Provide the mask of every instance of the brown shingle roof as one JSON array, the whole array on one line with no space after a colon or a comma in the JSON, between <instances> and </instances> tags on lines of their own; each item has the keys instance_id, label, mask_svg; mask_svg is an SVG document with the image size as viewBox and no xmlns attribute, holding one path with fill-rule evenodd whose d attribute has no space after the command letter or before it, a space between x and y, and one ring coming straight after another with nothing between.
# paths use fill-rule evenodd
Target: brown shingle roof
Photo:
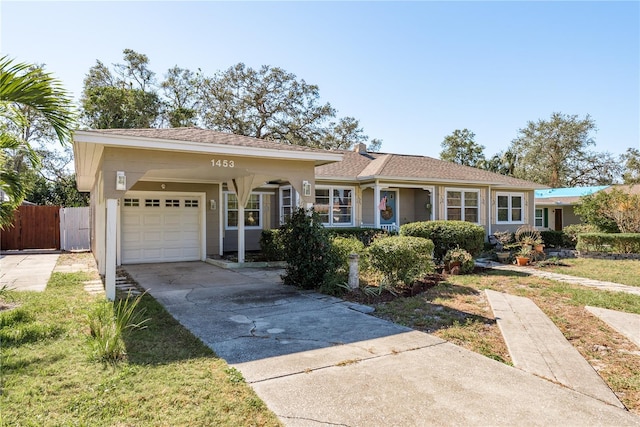
<instances>
[{"instance_id":1,"label":"brown shingle roof","mask_svg":"<svg viewBox=\"0 0 640 427\"><path fill-rule=\"evenodd\" d=\"M340 162L316 167L316 178L327 178L350 177L351 179L382 178L417 180L428 182L463 182L531 188L543 188L543 186L531 182L441 160L425 156L373 153L360 153L352 151L343 151L344 159Z\"/></svg>"},{"instance_id":2,"label":"brown shingle roof","mask_svg":"<svg viewBox=\"0 0 640 427\"><path fill-rule=\"evenodd\" d=\"M105 129L89 130L89 132L127 137L150 138L177 141L185 141L199 143L206 143L248 147L303 152L327 152L325 150L302 146L284 144L257 138L198 128L199 127L184 127L182 128L167 128L159 129L155 128L143 129Z\"/></svg>"}]
</instances>

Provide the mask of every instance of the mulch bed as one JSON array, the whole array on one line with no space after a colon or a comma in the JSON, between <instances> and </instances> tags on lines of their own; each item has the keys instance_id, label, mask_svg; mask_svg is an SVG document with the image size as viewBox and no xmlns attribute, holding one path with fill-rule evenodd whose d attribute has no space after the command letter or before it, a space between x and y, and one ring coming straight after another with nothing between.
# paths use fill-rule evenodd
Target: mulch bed
<instances>
[{"instance_id":1,"label":"mulch bed","mask_svg":"<svg viewBox=\"0 0 640 427\"><path fill-rule=\"evenodd\" d=\"M406 287L395 289L393 293L384 288L380 294L367 294L360 288L342 295L341 298L348 301L364 304L376 304L393 301L398 298L412 297L424 292L447 279L444 274L434 273L425 276L421 279L414 282L411 287Z\"/></svg>"}]
</instances>

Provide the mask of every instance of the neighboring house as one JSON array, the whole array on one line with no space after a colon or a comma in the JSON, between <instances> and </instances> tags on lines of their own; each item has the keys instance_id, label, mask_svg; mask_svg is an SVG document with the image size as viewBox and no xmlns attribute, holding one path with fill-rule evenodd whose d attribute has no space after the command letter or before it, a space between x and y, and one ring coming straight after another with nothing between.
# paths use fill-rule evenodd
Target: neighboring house
<instances>
[{"instance_id":1,"label":"neighboring house","mask_svg":"<svg viewBox=\"0 0 640 427\"><path fill-rule=\"evenodd\" d=\"M600 191L608 189L611 186L594 186L588 187L559 188L538 190L535 191L535 226L539 229L561 231L565 226L582 223L580 217L575 214L574 207L579 204L581 197L594 194Z\"/></svg>"},{"instance_id":2,"label":"neighboring house","mask_svg":"<svg viewBox=\"0 0 640 427\"><path fill-rule=\"evenodd\" d=\"M296 206L315 207L327 227L367 226L394 229L408 222L441 219L468 221L482 225L489 235L496 230L514 230L523 224L534 224L534 189L541 187L533 183L427 157L367 152L363 143L353 151L329 151L276 143L254 138L195 128L173 128L169 129L120 129L77 131L74 136L75 166L79 191L91 191L92 246L100 272L106 276L107 291L115 280L115 264L173 261L201 260L230 251L238 251L239 262L244 261L245 249L257 249L261 230L277 227Z\"/></svg>"}]
</instances>

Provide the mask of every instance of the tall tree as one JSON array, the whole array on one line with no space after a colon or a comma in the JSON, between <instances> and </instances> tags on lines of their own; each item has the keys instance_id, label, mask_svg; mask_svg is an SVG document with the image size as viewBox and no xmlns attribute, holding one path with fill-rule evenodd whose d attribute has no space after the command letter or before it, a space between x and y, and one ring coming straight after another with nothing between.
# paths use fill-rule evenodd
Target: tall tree
<instances>
[{"instance_id":1,"label":"tall tree","mask_svg":"<svg viewBox=\"0 0 640 427\"><path fill-rule=\"evenodd\" d=\"M633 148L628 148L625 154L623 154L621 159L624 163L624 171L622 176L625 184L640 184L640 150Z\"/></svg>"},{"instance_id":2,"label":"tall tree","mask_svg":"<svg viewBox=\"0 0 640 427\"><path fill-rule=\"evenodd\" d=\"M463 165L475 167L485 162L484 151L485 147L476 143L474 133L465 128L462 130L457 129L450 135L446 136L441 144L443 149L440 154L440 159Z\"/></svg>"},{"instance_id":3,"label":"tall tree","mask_svg":"<svg viewBox=\"0 0 640 427\"><path fill-rule=\"evenodd\" d=\"M83 121L88 127L97 128L148 128L160 125L163 105L155 87L154 73L148 68L149 61L146 55L140 54L127 48L123 52L125 63L114 65L114 73L99 60L90 70L85 78L83 94L81 100Z\"/></svg>"},{"instance_id":4,"label":"tall tree","mask_svg":"<svg viewBox=\"0 0 640 427\"><path fill-rule=\"evenodd\" d=\"M554 188L600 183L604 184L611 183L617 172L609 154L605 153L595 153L587 149L595 143L590 134L597 129L595 123L589 115L582 119L575 115L564 115L560 113L553 113L549 120L530 121L525 128L519 130L519 136L512 141L509 150L518 154L514 170L514 176L536 182Z\"/></svg>"},{"instance_id":5,"label":"tall tree","mask_svg":"<svg viewBox=\"0 0 640 427\"><path fill-rule=\"evenodd\" d=\"M31 166L39 166L40 159L23 132L30 115L36 116L49 125L59 142L64 145L69 141L74 123L74 114L70 97L59 81L39 67L23 63L17 63L5 56L0 59L0 189L9 197L8 201L0 199L0 228L11 223L14 209L23 202L26 191L25 184L25 176L14 169L9 152L25 152L24 157Z\"/></svg>"},{"instance_id":6,"label":"tall tree","mask_svg":"<svg viewBox=\"0 0 640 427\"><path fill-rule=\"evenodd\" d=\"M198 109L197 90L198 80L196 75L192 71L175 66L168 70L164 81L160 84L163 90L165 101L167 107L165 111L166 119L172 127L196 126L197 122Z\"/></svg>"}]
</instances>

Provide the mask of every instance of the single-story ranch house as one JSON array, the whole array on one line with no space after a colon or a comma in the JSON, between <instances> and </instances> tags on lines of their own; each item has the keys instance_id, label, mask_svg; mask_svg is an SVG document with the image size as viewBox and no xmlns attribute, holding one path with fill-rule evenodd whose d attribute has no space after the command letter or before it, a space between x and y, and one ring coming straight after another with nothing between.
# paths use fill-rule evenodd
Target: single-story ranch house
<instances>
[{"instance_id":1,"label":"single-story ranch house","mask_svg":"<svg viewBox=\"0 0 640 427\"><path fill-rule=\"evenodd\" d=\"M560 231L566 226L581 223L581 219L574 211L574 207L579 204L582 196L591 195L610 187L606 186L578 187L542 189L535 191L535 226L539 229Z\"/></svg>"},{"instance_id":2,"label":"single-story ranch house","mask_svg":"<svg viewBox=\"0 0 640 427\"><path fill-rule=\"evenodd\" d=\"M105 275L108 296L115 297L115 267L119 264L199 260L237 250L239 261L243 263L245 249L257 249L261 229L277 228L295 206L315 207L327 227L372 227L394 229L405 223L432 220L463 220L483 225L488 235L497 230L514 230L522 224L535 224L534 190L542 187L534 183L422 156L367 152L363 143L351 151L329 151L276 143L265 140L196 128L171 128L167 129L119 129L76 131L74 137L75 166L79 191L91 192L92 230L92 247L101 274Z\"/></svg>"}]
</instances>

